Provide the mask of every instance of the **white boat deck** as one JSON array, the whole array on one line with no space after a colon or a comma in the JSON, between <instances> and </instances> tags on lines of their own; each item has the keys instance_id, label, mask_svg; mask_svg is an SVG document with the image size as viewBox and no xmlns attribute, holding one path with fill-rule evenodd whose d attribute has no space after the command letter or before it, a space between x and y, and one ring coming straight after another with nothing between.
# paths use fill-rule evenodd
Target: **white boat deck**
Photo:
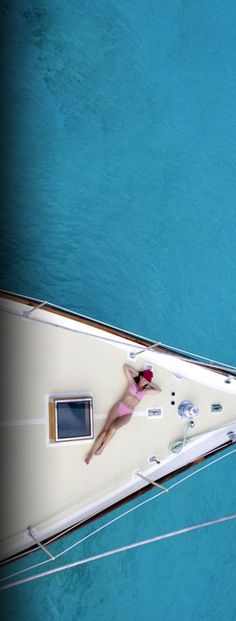
<instances>
[{"instance_id":1,"label":"white boat deck","mask_svg":"<svg viewBox=\"0 0 236 621\"><path fill-rule=\"evenodd\" d=\"M2 300L1 324L4 361L1 380L1 446L4 506L1 525L2 545L2 557L31 544L26 532L29 525L35 528L40 538L44 538L79 520L95 513L113 500L113 502L146 483L133 475L139 469L153 478L164 473L163 466L176 461L172 469L181 465L183 457L171 454L169 446L172 442L182 438L186 424L178 415L177 407L182 400L189 399L200 408L191 437L230 425L224 431L225 439L227 430L235 430L236 408L236 381L225 383L226 376L163 353L145 352L132 361L129 352L143 348L125 338L117 337L104 331L42 309L34 311L30 318L23 317L22 312L30 309L23 304L8 300ZM54 444L49 442L49 425L48 402L49 395L77 395L81 393L93 393L94 437L100 432L110 407L122 397L126 384L123 366L127 362L140 371L146 363L153 366L154 380L163 389L160 394L147 394L135 412L130 423L119 431L101 456L95 456L88 467L84 460L93 440L83 440ZM197 442L190 443L183 450L185 463L191 460L188 446L195 446L196 455L200 453ZM154 407L162 408L162 417L148 417L147 409ZM223 410L217 413L211 413L211 403L221 403ZM150 465L148 458L154 454L161 462L160 466ZM183 376L181 380L175 377L175 373Z\"/></svg>"}]
</instances>

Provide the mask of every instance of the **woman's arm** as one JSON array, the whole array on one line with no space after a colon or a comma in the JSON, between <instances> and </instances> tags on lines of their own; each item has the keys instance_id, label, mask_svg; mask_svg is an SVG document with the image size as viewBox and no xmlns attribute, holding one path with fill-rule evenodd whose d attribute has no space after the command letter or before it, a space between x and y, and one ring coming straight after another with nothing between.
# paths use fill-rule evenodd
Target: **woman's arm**
<instances>
[{"instance_id":1,"label":"woman's arm","mask_svg":"<svg viewBox=\"0 0 236 621\"><path fill-rule=\"evenodd\" d=\"M138 375L139 371L138 371L129 365L128 364L124 364L123 366L126 377L128 381L132 383L135 376L136 377Z\"/></svg>"},{"instance_id":2,"label":"woman's arm","mask_svg":"<svg viewBox=\"0 0 236 621\"><path fill-rule=\"evenodd\" d=\"M161 392L161 388L156 384L152 383L150 383L146 389L147 390L151 390L157 392Z\"/></svg>"}]
</instances>

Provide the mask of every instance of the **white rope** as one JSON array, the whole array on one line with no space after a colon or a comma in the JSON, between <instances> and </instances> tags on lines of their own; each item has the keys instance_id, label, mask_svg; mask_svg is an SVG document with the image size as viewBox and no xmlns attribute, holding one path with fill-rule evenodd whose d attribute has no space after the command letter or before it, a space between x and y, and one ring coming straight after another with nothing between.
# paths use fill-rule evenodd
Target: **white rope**
<instances>
[{"instance_id":1,"label":"white rope","mask_svg":"<svg viewBox=\"0 0 236 621\"><path fill-rule=\"evenodd\" d=\"M39 318L34 317L30 317L30 321L47 325L84 336L89 336L99 340L104 341L118 345L124 346L127 348L135 347L135 348L139 347L136 341L132 341L132 337L141 338L139 339L148 340L144 337L140 336L133 333L127 334L125 333L116 335L120 338L113 338L106 336L102 336L98 334L94 334L93 332L86 331L83 329L76 328L72 328L62 324L56 323L55 321ZM78 317L82 324L84 319L89 319L92 323L94 320L88 317L80 316L76 313L75 315L65 319L69 319L75 322ZM15 316L22 316L20 310L15 310L7 309L8 313ZM106 324L95 322L99 325L95 328L101 331L105 331L104 326L106 329ZM0 307L0 312L6 312L6 309ZM65 309L58 307L58 309L64 311L71 313ZM107 327L117 329L108 324ZM50 308L46 311L50 313ZM35 306L32 310L36 310ZM93 325L90 327L94 327Z\"/></svg>"},{"instance_id":2,"label":"white rope","mask_svg":"<svg viewBox=\"0 0 236 621\"><path fill-rule=\"evenodd\" d=\"M232 371L236 371L236 367L232 366L231 364L227 364L224 362L219 362L219 360L212 360L212 358L208 358L205 356L200 356L200 354L195 354L195 353L191 351L187 351L184 349L180 349L171 345L166 345L166 343L162 343L159 341L158 343L154 343L136 353L135 356L138 356L138 354L146 351L146 349L149 349L159 346L179 354L187 354L187 356L191 356L192 358L192 362L196 362L198 361L193 359L195 358L193 357L200 358L200 360L206 360L212 364L215 365L219 365L220 367L224 367L224 370L227 371L227 369L231 369Z\"/></svg>"},{"instance_id":3,"label":"white rope","mask_svg":"<svg viewBox=\"0 0 236 621\"><path fill-rule=\"evenodd\" d=\"M132 512L150 502L166 492L162 491L149 498L143 501L134 507L129 509L93 531L61 552L54 556L55 560L57 559L82 543L93 536L127 515ZM195 475L216 463L229 456L236 452L236 449L235 449L219 457L207 464L199 468L193 472L187 475L178 481L172 484L167 490L170 490L176 487L190 478ZM0 583L24 573L31 570L44 565L52 560L48 559L41 562L8 575L0 579Z\"/></svg>"},{"instance_id":4,"label":"white rope","mask_svg":"<svg viewBox=\"0 0 236 621\"><path fill-rule=\"evenodd\" d=\"M154 349L158 347L164 348L174 352L175 353L184 354L192 358L190 362L196 363L198 362L195 358L206 361L214 366L218 365L220 368L224 368L225 371L229 370L236 371L236 367L228 364L217 361L201 355L174 347L163 343L159 341L152 344L140 350L134 354L134 358L135 358L142 353L144 353L148 350ZM201 361L200 364L204 364Z\"/></svg>"},{"instance_id":5,"label":"white rope","mask_svg":"<svg viewBox=\"0 0 236 621\"><path fill-rule=\"evenodd\" d=\"M166 539L184 534L189 532L236 519L236 514L223 517L213 520L174 531L145 540L139 541L129 545L114 549L65 565L24 579L11 583L0 588L0 590L4 590L39 579L54 574L74 568L81 565L111 556L137 548Z\"/></svg>"},{"instance_id":6,"label":"white rope","mask_svg":"<svg viewBox=\"0 0 236 621\"><path fill-rule=\"evenodd\" d=\"M231 365L202 356L193 352L182 350L161 342L155 342L136 352L135 357L147 350L154 348L158 346L180 354L184 354L192 356L192 362L198 362L193 358L198 358L201 360L205 360L211 363L214 371L214 365L218 365L218 367L225 371L236 371L236 367ZM125 341L120 341L116 339L94 334L76 329L69 328L65 325L61 325L52 321L40 319L41 318L30 317L31 320L36 322L50 325L57 328L61 328L67 330L87 336L92 336L99 340L106 341L117 344L125 345L125 346L137 348L138 346L136 342L129 339L129 334L123 336L117 335ZM71 313L72 312L62 307L58 307L48 302L49 308L48 312L50 312L50 308L65 312ZM70 319L75 321L78 317L82 323L84 319L89 319L92 323L94 320L88 317L82 316L76 313ZM142 336L134 333L130 333L130 337L135 337L140 339L147 340ZM9 313L15 315L20 315L20 311L7 309ZM98 329L103 330L106 325L98 322ZM0 307L0 311L6 312L6 309ZM30 313L40 307L33 307ZM113 326L108 325L108 328L115 328ZM41 303L45 305L45 302Z\"/></svg>"},{"instance_id":7,"label":"white rope","mask_svg":"<svg viewBox=\"0 0 236 621\"><path fill-rule=\"evenodd\" d=\"M186 354L193 357L197 356L196 357L202 360L205 360L213 364L219 365L220 366L225 367L225 370L230 369L236 371L236 367L225 363L220 362L198 354L177 348L172 347L172 346L161 343L160 343L162 347L169 349L177 353ZM194 359L193 362L197 362Z\"/></svg>"}]
</instances>

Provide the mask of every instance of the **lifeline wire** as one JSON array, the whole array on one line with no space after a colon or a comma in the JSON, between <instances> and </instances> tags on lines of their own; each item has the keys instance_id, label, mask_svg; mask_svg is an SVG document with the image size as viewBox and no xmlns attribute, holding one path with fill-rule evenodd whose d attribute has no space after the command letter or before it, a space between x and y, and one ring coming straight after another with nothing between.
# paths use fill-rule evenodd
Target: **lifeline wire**
<instances>
[{"instance_id":1,"label":"lifeline wire","mask_svg":"<svg viewBox=\"0 0 236 621\"><path fill-rule=\"evenodd\" d=\"M148 349L154 348L157 345L163 348L166 348L175 353L185 354L193 357L193 362L197 362L196 358L208 361L213 370L218 367L225 371L229 370L236 371L236 367L231 365L226 365L225 363L219 362L192 352L185 351L160 342L155 342L138 352L136 352L135 356L142 352L144 352ZM54 322L33 317L30 316L30 320L45 324L48 324L57 328L61 328L78 333L83 334L87 336L92 334L89 332L85 332L78 329L72 329ZM120 337L129 342L120 342L115 339L110 338L99 335L93 334L93 338L114 343L119 343L122 345L128 346L137 347L136 342L130 343L129 334L125 334ZM50 308L69 313L71 316L71 311L44 301L38 307L34 307L27 312L30 314L45 304L49 304L49 309L44 309L48 312L52 312ZM79 317L79 319L92 319L88 317L78 315L78 313L74 313L74 317L70 317L70 319L75 320ZM19 311L9 310L7 311L15 315L20 315ZM141 335L137 335L134 333L130 333L130 336L134 336L143 339L145 338ZM4 308L0 307L0 311L4 312ZM101 330L103 329L103 325L101 321ZM113 327L112 325L107 327Z\"/></svg>"},{"instance_id":2,"label":"lifeline wire","mask_svg":"<svg viewBox=\"0 0 236 621\"><path fill-rule=\"evenodd\" d=\"M61 552L54 556L55 560L72 549L99 532L117 521L128 514L144 505L160 496L166 492L162 491L147 499L143 501L134 507L124 512L90 533ZM194 476L203 470L218 462L236 452L236 449L235 449L219 457L212 461L208 464L206 464L200 468L184 477L170 486L168 490L172 489L193 476ZM51 561L51 559L47 559L31 566L9 575L4 577L0 579L0 582L3 582L9 579L26 572L41 566Z\"/></svg>"},{"instance_id":3,"label":"lifeline wire","mask_svg":"<svg viewBox=\"0 0 236 621\"><path fill-rule=\"evenodd\" d=\"M30 582L54 574L94 561L123 552L146 545L176 536L178 536L192 531L197 530L224 522L236 519L236 514L225 516L220 518L178 530L174 531L145 540L141 541L125 546L95 555L54 569L11 583L0 588L0 590L4 590Z\"/></svg>"}]
</instances>

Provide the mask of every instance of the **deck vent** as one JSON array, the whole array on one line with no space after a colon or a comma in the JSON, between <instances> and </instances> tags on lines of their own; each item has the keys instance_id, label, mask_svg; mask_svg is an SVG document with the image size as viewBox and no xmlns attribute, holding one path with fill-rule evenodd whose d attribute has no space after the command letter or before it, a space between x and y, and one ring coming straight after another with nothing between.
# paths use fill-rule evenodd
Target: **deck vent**
<instances>
[{"instance_id":1,"label":"deck vent","mask_svg":"<svg viewBox=\"0 0 236 621\"><path fill-rule=\"evenodd\" d=\"M77 397L50 397L49 402L49 433L50 441L58 443L72 441L84 440L93 438L93 403L92 396L84 395Z\"/></svg>"},{"instance_id":2,"label":"deck vent","mask_svg":"<svg viewBox=\"0 0 236 621\"><path fill-rule=\"evenodd\" d=\"M222 405L219 403L214 403L212 404L211 405L211 412L221 412L222 410Z\"/></svg>"},{"instance_id":3,"label":"deck vent","mask_svg":"<svg viewBox=\"0 0 236 621\"><path fill-rule=\"evenodd\" d=\"M161 408L149 408L147 412L149 418L159 417L159 418L163 416L163 409Z\"/></svg>"}]
</instances>

